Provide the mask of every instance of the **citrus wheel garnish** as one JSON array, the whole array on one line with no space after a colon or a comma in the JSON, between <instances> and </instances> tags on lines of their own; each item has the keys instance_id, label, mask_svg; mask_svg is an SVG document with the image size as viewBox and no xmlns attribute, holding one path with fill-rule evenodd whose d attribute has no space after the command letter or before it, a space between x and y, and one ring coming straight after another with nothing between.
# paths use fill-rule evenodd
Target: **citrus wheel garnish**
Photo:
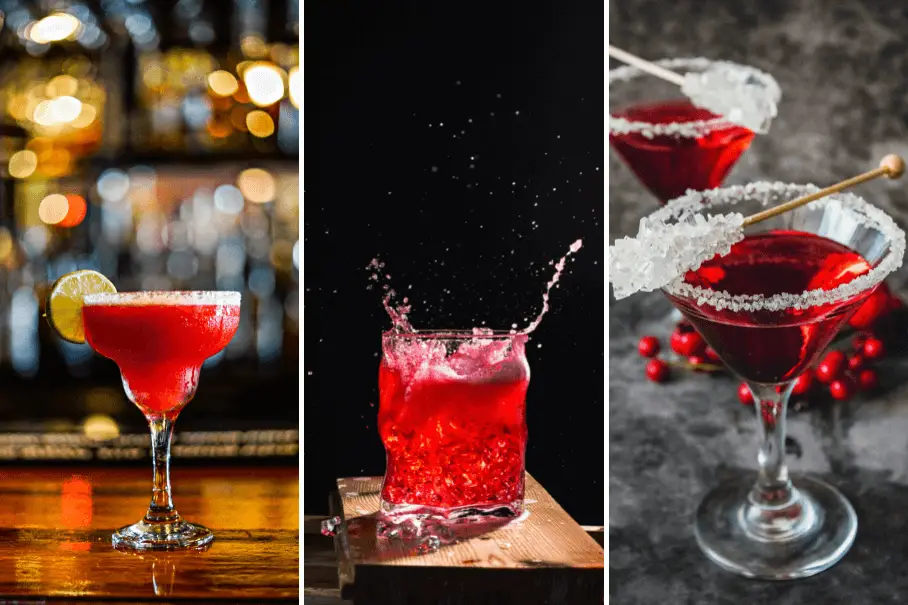
<instances>
[{"instance_id":1,"label":"citrus wheel garnish","mask_svg":"<svg viewBox=\"0 0 908 605\"><path fill-rule=\"evenodd\" d=\"M80 344L85 342L85 335L82 312L84 304L84 296L91 294L116 293L116 289L112 282L102 274L92 270L81 270L63 275L53 284L47 298L45 314L49 324L64 340L73 343Z\"/></svg>"}]
</instances>

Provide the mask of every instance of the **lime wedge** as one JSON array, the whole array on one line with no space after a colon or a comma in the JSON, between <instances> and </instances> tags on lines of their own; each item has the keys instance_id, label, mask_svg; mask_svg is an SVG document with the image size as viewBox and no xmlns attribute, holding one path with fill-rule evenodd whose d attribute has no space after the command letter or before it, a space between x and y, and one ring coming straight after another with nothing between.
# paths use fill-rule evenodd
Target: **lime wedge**
<instances>
[{"instance_id":1,"label":"lime wedge","mask_svg":"<svg viewBox=\"0 0 908 605\"><path fill-rule=\"evenodd\" d=\"M89 294L116 293L116 289L112 282L102 274L92 270L81 270L61 276L53 285L48 295L46 306L46 316L49 324L64 340L79 344L86 342L82 316L83 302L84 297Z\"/></svg>"}]
</instances>

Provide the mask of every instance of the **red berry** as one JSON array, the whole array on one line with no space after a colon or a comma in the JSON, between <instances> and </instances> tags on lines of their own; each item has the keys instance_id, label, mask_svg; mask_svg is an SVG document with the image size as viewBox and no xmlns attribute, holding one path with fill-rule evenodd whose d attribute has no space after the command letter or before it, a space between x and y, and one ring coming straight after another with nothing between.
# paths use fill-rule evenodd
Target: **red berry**
<instances>
[{"instance_id":1,"label":"red berry","mask_svg":"<svg viewBox=\"0 0 908 605\"><path fill-rule=\"evenodd\" d=\"M743 405L753 405L755 400L751 391L746 383L741 383L738 388L738 397L740 401Z\"/></svg>"},{"instance_id":2,"label":"red berry","mask_svg":"<svg viewBox=\"0 0 908 605\"><path fill-rule=\"evenodd\" d=\"M670 370L668 364L661 359L655 358L649 361L646 365L645 371L648 379L656 383L664 382L669 376Z\"/></svg>"},{"instance_id":3,"label":"red berry","mask_svg":"<svg viewBox=\"0 0 908 605\"><path fill-rule=\"evenodd\" d=\"M890 308L892 296L888 286L883 282L858 309L851 317L848 322L851 327L858 330L867 329L877 322Z\"/></svg>"},{"instance_id":4,"label":"red berry","mask_svg":"<svg viewBox=\"0 0 908 605\"><path fill-rule=\"evenodd\" d=\"M877 338L871 337L864 342L863 351L863 355L868 359L879 359L884 355L885 349L883 342Z\"/></svg>"},{"instance_id":5,"label":"red berry","mask_svg":"<svg viewBox=\"0 0 908 605\"><path fill-rule=\"evenodd\" d=\"M839 377L842 371L845 360L845 355L841 351L835 350L829 352L823 359L816 369L816 379L822 383L829 383Z\"/></svg>"},{"instance_id":6,"label":"red berry","mask_svg":"<svg viewBox=\"0 0 908 605\"><path fill-rule=\"evenodd\" d=\"M865 360L863 356L859 353L856 353L849 356L847 362L847 366L849 370L854 372L859 370L863 367Z\"/></svg>"},{"instance_id":7,"label":"red berry","mask_svg":"<svg viewBox=\"0 0 908 605\"><path fill-rule=\"evenodd\" d=\"M847 375L833 381L829 386L830 393L833 398L841 401L846 400L852 397L855 391L855 384L853 378Z\"/></svg>"},{"instance_id":8,"label":"red berry","mask_svg":"<svg viewBox=\"0 0 908 605\"><path fill-rule=\"evenodd\" d=\"M813 383L813 374L812 370L808 368L795 380L792 390L792 394L797 395L804 395L809 391Z\"/></svg>"},{"instance_id":9,"label":"red berry","mask_svg":"<svg viewBox=\"0 0 908 605\"><path fill-rule=\"evenodd\" d=\"M649 358L655 357L659 352L661 348L659 340L653 336L643 336L638 343L638 349L639 353L642 357Z\"/></svg>"},{"instance_id":10,"label":"red berry","mask_svg":"<svg viewBox=\"0 0 908 605\"><path fill-rule=\"evenodd\" d=\"M859 386L862 391L868 391L874 389L878 383L878 378L876 372L871 369L865 369L858 374L858 382Z\"/></svg>"},{"instance_id":11,"label":"red berry","mask_svg":"<svg viewBox=\"0 0 908 605\"><path fill-rule=\"evenodd\" d=\"M862 352L864 344L868 337L869 336L865 333L862 332L855 335L852 340L852 346L855 351Z\"/></svg>"},{"instance_id":12,"label":"red berry","mask_svg":"<svg viewBox=\"0 0 908 605\"><path fill-rule=\"evenodd\" d=\"M705 348L705 343L699 333L693 331L681 333L677 332L672 334L671 341L671 346L673 351L680 355L688 357L699 353Z\"/></svg>"},{"instance_id":13,"label":"red berry","mask_svg":"<svg viewBox=\"0 0 908 605\"><path fill-rule=\"evenodd\" d=\"M703 372L704 370L698 367L708 363L704 356L696 355L692 355L688 357L688 363L695 367L691 368L695 371Z\"/></svg>"},{"instance_id":14,"label":"red berry","mask_svg":"<svg viewBox=\"0 0 908 605\"><path fill-rule=\"evenodd\" d=\"M709 346L707 346L704 353L705 357L711 362L716 363L721 363L721 359L713 348Z\"/></svg>"}]
</instances>

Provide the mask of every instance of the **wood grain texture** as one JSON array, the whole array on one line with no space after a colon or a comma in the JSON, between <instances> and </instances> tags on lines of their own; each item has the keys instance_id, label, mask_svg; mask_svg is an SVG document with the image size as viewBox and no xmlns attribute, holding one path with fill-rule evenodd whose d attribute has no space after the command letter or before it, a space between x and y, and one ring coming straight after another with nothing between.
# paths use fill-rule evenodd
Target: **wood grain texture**
<instances>
[{"instance_id":1,"label":"wood grain texture","mask_svg":"<svg viewBox=\"0 0 908 605\"><path fill-rule=\"evenodd\" d=\"M339 478L332 511L345 521L335 539L342 595L357 605L385 603L442 603L448 605L490 603L502 604L567 603L578 605L604 602L604 554L602 548L557 503L539 483L528 474L526 484L526 513L517 520L500 520L457 528L453 537L436 549L421 550L416 541L377 538L376 532L378 520L380 477Z\"/></svg>"},{"instance_id":2,"label":"wood grain texture","mask_svg":"<svg viewBox=\"0 0 908 605\"><path fill-rule=\"evenodd\" d=\"M175 505L185 519L208 526L215 532L215 541L206 551L138 554L113 550L110 537L114 529L137 521L144 513L150 499L151 469L0 469L0 599L45 599L52 603L84 602L102 598L106 602L173 602L246 603L299 602L299 510L297 469L173 469L172 478Z\"/></svg>"}]
</instances>

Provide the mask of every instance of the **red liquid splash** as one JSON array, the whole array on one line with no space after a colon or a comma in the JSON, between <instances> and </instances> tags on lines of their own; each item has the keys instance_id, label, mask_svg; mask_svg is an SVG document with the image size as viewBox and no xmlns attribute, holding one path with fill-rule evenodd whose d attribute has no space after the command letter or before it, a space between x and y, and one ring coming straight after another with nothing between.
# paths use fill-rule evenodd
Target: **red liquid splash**
<instances>
[{"instance_id":1,"label":"red liquid splash","mask_svg":"<svg viewBox=\"0 0 908 605\"><path fill-rule=\"evenodd\" d=\"M194 396L202 363L221 350L230 342L239 324L239 306L222 304L185 305L179 304L111 304L86 306L83 310L83 319L87 341L96 352L114 361L119 366L127 395L146 415L176 414Z\"/></svg>"},{"instance_id":2,"label":"red liquid splash","mask_svg":"<svg viewBox=\"0 0 908 605\"><path fill-rule=\"evenodd\" d=\"M515 515L521 511L524 491L526 437L525 398L529 382L529 368L525 354L526 335L499 336L478 341L467 336L446 340L446 336L386 335L383 343L385 351L379 374L380 402L378 428L387 453L387 468L382 488L382 499L393 505L412 505L442 509L472 508L485 509L505 508Z\"/></svg>"},{"instance_id":3,"label":"red liquid splash","mask_svg":"<svg viewBox=\"0 0 908 605\"><path fill-rule=\"evenodd\" d=\"M775 384L793 380L816 360L848 318L876 288L870 288L848 300L801 309L788 308L778 311L748 311L718 310L708 305L700 305L672 296L668 296L733 371L743 378L756 383ZM735 295L771 295L783 293L799 294L807 290L832 289L870 271L871 267L863 257L843 245L818 235L789 231L775 231L747 237L733 247L729 255L706 262L698 270L688 273L685 279L690 284Z\"/></svg>"},{"instance_id":4,"label":"red liquid splash","mask_svg":"<svg viewBox=\"0 0 908 605\"><path fill-rule=\"evenodd\" d=\"M753 132L741 126L729 125L697 138L665 135L648 138L637 132L609 136L612 146L644 185L652 191L662 203L683 195L687 189L704 190L718 187L744 151L748 148L754 136ZM716 119L717 115L695 106L687 99L650 104L640 104L613 113L616 117L653 124L666 124Z\"/></svg>"}]
</instances>

